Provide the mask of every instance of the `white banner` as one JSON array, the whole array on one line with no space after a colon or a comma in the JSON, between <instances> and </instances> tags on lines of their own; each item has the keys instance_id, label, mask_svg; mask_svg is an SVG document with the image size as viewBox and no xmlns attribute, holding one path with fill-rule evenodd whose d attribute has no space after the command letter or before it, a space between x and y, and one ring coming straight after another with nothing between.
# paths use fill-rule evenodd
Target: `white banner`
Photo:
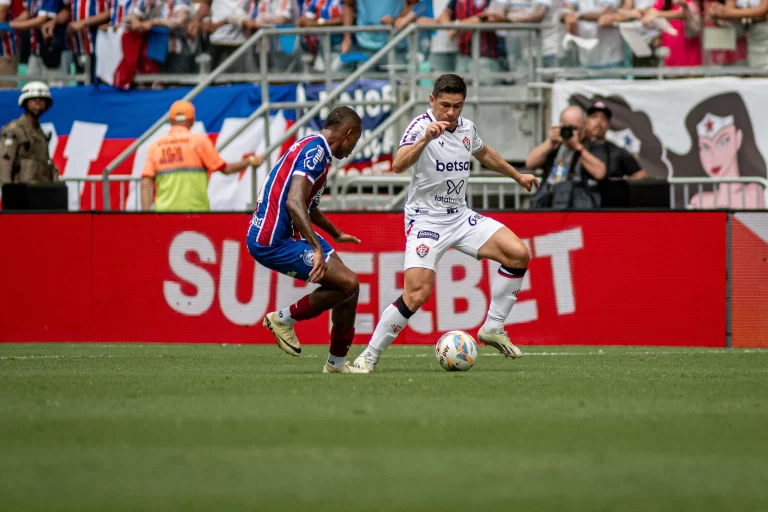
<instances>
[{"instance_id":1,"label":"white banner","mask_svg":"<svg viewBox=\"0 0 768 512\"><path fill-rule=\"evenodd\" d=\"M768 177L764 155L768 155L768 117L764 114L768 99L768 79L713 78L715 79L570 81L555 84L552 97L552 124L558 124L560 112L569 105L579 105L586 108L595 101L603 101L613 113L607 138L633 153L650 176L659 178L674 177L699 178ZM765 204L764 192L758 184L724 187L716 193L709 188L699 197L695 197L696 187L691 188L691 202L706 207L727 206L730 194L731 204L741 206L743 193L747 208L761 208Z\"/></svg>"}]
</instances>

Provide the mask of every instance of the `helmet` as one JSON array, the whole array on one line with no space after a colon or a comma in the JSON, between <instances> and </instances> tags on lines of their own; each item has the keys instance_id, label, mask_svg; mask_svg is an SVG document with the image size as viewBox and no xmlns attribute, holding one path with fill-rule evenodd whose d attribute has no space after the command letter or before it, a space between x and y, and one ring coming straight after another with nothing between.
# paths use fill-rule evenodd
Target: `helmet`
<instances>
[{"instance_id":1,"label":"helmet","mask_svg":"<svg viewBox=\"0 0 768 512\"><path fill-rule=\"evenodd\" d=\"M41 98L46 100L46 109L50 108L53 102L49 87L43 82L36 81L27 83L22 89L18 101L18 106L24 108L24 107L27 100Z\"/></svg>"}]
</instances>

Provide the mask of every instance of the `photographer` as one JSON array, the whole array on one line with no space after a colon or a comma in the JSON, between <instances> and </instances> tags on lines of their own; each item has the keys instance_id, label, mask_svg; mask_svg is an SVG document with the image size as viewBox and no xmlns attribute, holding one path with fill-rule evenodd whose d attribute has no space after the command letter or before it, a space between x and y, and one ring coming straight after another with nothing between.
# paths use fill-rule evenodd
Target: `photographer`
<instances>
[{"instance_id":1,"label":"photographer","mask_svg":"<svg viewBox=\"0 0 768 512\"><path fill-rule=\"evenodd\" d=\"M594 103L588 108L585 128L587 136L591 142L590 147L594 154L598 155L600 159L606 162L606 173L608 178L642 179L648 176L647 172L643 170L637 160L626 150L607 140L606 135L609 128L612 114L609 108L603 102L599 101Z\"/></svg>"},{"instance_id":2,"label":"photographer","mask_svg":"<svg viewBox=\"0 0 768 512\"><path fill-rule=\"evenodd\" d=\"M586 113L579 106L569 106L561 113L560 124L551 127L549 138L531 151L526 161L526 167L530 169L543 169L544 175L541 187L531 200L531 208L595 208L600 206L600 197L596 183L606 177L606 164L590 151L590 143L587 139L584 127L586 120Z\"/></svg>"}]
</instances>

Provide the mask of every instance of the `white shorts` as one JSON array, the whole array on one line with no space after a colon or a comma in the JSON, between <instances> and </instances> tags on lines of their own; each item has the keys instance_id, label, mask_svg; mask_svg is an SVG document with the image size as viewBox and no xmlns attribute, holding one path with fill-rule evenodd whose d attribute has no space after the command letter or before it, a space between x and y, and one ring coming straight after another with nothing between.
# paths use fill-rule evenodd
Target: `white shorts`
<instances>
[{"instance_id":1,"label":"white shorts","mask_svg":"<svg viewBox=\"0 0 768 512\"><path fill-rule=\"evenodd\" d=\"M443 255L448 249L452 248L477 259L479 250L492 236L495 232L505 226L498 221L481 215L469 209L460 213L431 215L427 214L406 215L405 220L406 244L404 269L421 267L434 270Z\"/></svg>"}]
</instances>

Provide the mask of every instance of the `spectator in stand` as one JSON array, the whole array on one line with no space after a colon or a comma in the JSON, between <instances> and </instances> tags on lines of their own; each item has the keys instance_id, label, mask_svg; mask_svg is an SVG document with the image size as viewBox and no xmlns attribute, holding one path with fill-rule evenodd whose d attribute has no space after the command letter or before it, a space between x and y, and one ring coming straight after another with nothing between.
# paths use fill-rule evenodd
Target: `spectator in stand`
<instances>
[{"instance_id":1,"label":"spectator in stand","mask_svg":"<svg viewBox=\"0 0 768 512\"><path fill-rule=\"evenodd\" d=\"M219 171L228 174L234 174L246 170L249 166L258 167L263 163L263 156L250 156L239 162L227 164L220 155L207 135L189 132L195 121L195 109L191 102L177 101L170 108L170 131L149 146L145 163L142 173L141 190L141 210L147 210L151 208L150 194L153 184L156 184L155 211L209 211L208 178L210 173Z\"/></svg>"},{"instance_id":2,"label":"spectator in stand","mask_svg":"<svg viewBox=\"0 0 768 512\"><path fill-rule=\"evenodd\" d=\"M669 49L669 55L665 60L665 66L669 67L688 66L702 66L702 43L700 33L700 19L697 13L689 6L694 2L691 0L657 0L653 8L646 12L643 18L643 24L647 26L654 18L666 18L679 34L673 35L666 33L661 33L661 45Z\"/></svg>"},{"instance_id":3,"label":"spectator in stand","mask_svg":"<svg viewBox=\"0 0 768 512\"><path fill-rule=\"evenodd\" d=\"M136 0L110 0L110 18L107 26L117 27L125 23L126 25Z\"/></svg>"},{"instance_id":4,"label":"spectator in stand","mask_svg":"<svg viewBox=\"0 0 768 512\"><path fill-rule=\"evenodd\" d=\"M17 34L8 25L0 29L0 75L13 75L17 74L20 45ZM23 0L0 0L0 24L5 25L12 21L24 11L24 5ZM18 85L13 81L0 81L0 89L15 89Z\"/></svg>"},{"instance_id":5,"label":"spectator in stand","mask_svg":"<svg viewBox=\"0 0 768 512\"><path fill-rule=\"evenodd\" d=\"M471 31L450 30L447 34L449 38L456 41L458 49L455 71L458 74L466 74L475 72L484 73L500 72L501 68L499 57L499 37L494 31L483 31L480 35L480 57L478 62L479 70L472 70L471 44L472 38ZM458 25L467 24L481 24L487 17L487 10L489 6L489 0L450 0L447 6L435 21L439 24L447 24L453 21ZM421 23L429 23L428 19L424 19ZM498 82L494 78L493 82Z\"/></svg>"},{"instance_id":6,"label":"spectator in stand","mask_svg":"<svg viewBox=\"0 0 768 512\"><path fill-rule=\"evenodd\" d=\"M639 179L648 177L647 172L641 168L636 159L626 150L607 140L606 135L610 125L611 111L603 102L598 101L592 104L587 110L587 118L585 126L586 134L591 142L590 151L602 161L606 163L606 178L624 178Z\"/></svg>"},{"instance_id":7,"label":"spectator in stand","mask_svg":"<svg viewBox=\"0 0 768 512\"><path fill-rule=\"evenodd\" d=\"M138 0L134 3L127 22L130 30L137 32L148 32L154 27L165 27L169 29L168 50L165 61L160 67L161 71L169 73L191 73L194 68L194 55L191 50L190 43L186 35L186 27L190 18L190 0Z\"/></svg>"},{"instance_id":8,"label":"spectator in stand","mask_svg":"<svg viewBox=\"0 0 768 512\"><path fill-rule=\"evenodd\" d=\"M724 66L744 66L748 65L748 47L746 31L745 27L740 20L727 20L712 16L711 12L713 5L725 5L727 0L717 0L713 1L705 0L699 0L690 6L693 8L695 4L698 13L707 13L702 17L705 29L713 27L730 26L735 28L736 34L736 46L734 50L706 50L703 54L703 61L704 65Z\"/></svg>"},{"instance_id":9,"label":"spectator in stand","mask_svg":"<svg viewBox=\"0 0 768 512\"><path fill-rule=\"evenodd\" d=\"M604 27L614 26L615 24L635 20L642 20L646 13L652 9L657 0L624 0L622 7L618 10L601 15L598 21L599 26ZM659 67L659 59L655 54L655 50L661 46L660 31L656 28L646 28L644 34L654 54L648 57L638 57L632 53L631 60L632 67Z\"/></svg>"},{"instance_id":10,"label":"spectator in stand","mask_svg":"<svg viewBox=\"0 0 768 512\"><path fill-rule=\"evenodd\" d=\"M543 30L541 36L542 67L555 67L559 65L558 59L559 51L563 36L562 29L558 24L560 5L560 0L493 0L490 7L483 16L486 21L494 23L508 22L513 23L542 23L556 27ZM525 33L513 33L507 35L507 50L519 46L528 38Z\"/></svg>"},{"instance_id":11,"label":"spectator in stand","mask_svg":"<svg viewBox=\"0 0 768 512\"><path fill-rule=\"evenodd\" d=\"M247 31L254 32L265 26L272 26L293 25L298 15L298 5L295 0L245 0L243 7L246 16L242 23L242 27ZM271 37L269 41L263 42L268 45L268 63L269 69L275 71L288 69L294 59L293 55L282 51L278 37ZM260 51L260 45L256 45L254 51L257 56Z\"/></svg>"},{"instance_id":12,"label":"spectator in stand","mask_svg":"<svg viewBox=\"0 0 768 512\"><path fill-rule=\"evenodd\" d=\"M297 25L301 27L343 26L343 0L307 0L302 16L297 20ZM323 56L323 47L322 38L315 35L306 36L305 43L310 53L320 56L315 60L315 69L323 72L325 63ZM342 68L340 60L342 35L331 35L331 53L329 62L332 70L338 70Z\"/></svg>"},{"instance_id":13,"label":"spectator in stand","mask_svg":"<svg viewBox=\"0 0 768 512\"><path fill-rule=\"evenodd\" d=\"M599 26L598 21L603 15L612 13L621 6L621 0L577 0L564 2L564 9L562 19L568 29L575 27L578 36L590 39L598 38L599 44L591 49L579 48L579 59L582 66L593 69L604 69L622 67L625 61L624 43L617 27L613 26Z\"/></svg>"},{"instance_id":14,"label":"spectator in stand","mask_svg":"<svg viewBox=\"0 0 768 512\"><path fill-rule=\"evenodd\" d=\"M429 62L430 70L434 71L447 73L455 71L457 67L456 63L458 52L458 46L455 38L450 37L448 30L439 30L434 32L431 37L429 53ZM433 0L433 12L438 14L444 12L451 0ZM433 16L420 16L416 23L425 24L432 24L436 22Z\"/></svg>"},{"instance_id":15,"label":"spectator in stand","mask_svg":"<svg viewBox=\"0 0 768 512\"><path fill-rule=\"evenodd\" d=\"M66 26L68 37L68 51L75 57L74 61L78 69L82 69L83 63L81 59L84 55L92 58L95 52L95 43L99 26L108 23L110 18L109 0L64 0L64 7L56 17L57 24ZM65 60L70 61L71 57Z\"/></svg>"},{"instance_id":16,"label":"spectator in stand","mask_svg":"<svg viewBox=\"0 0 768 512\"><path fill-rule=\"evenodd\" d=\"M208 34L210 45L208 50L211 58L211 69L215 69L246 41L246 36L242 24L245 19L245 15L242 11L243 0L202 0L192 20L187 28L187 34L192 41L196 40L202 27L204 32ZM243 56L230 66L227 72L238 73L255 72L258 68L252 52L246 52Z\"/></svg>"},{"instance_id":17,"label":"spectator in stand","mask_svg":"<svg viewBox=\"0 0 768 512\"><path fill-rule=\"evenodd\" d=\"M45 76L50 71L58 70L60 63L53 62L44 60L44 55L50 55L54 52L47 51L53 43L53 31L55 24L55 17L62 7L61 0L27 0L24 10L8 24L16 31L29 31L30 54L27 66L27 74L34 76Z\"/></svg>"},{"instance_id":18,"label":"spectator in stand","mask_svg":"<svg viewBox=\"0 0 768 512\"><path fill-rule=\"evenodd\" d=\"M710 5L709 15L716 20L745 20L749 22L749 27L747 32L748 50L748 62L750 67L768 69L768 22L768 0L727 0L725 5L717 4Z\"/></svg>"},{"instance_id":19,"label":"spectator in stand","mask_svg":"<svg viewBox=\"0 0 768 512\"><path fill-rule=\"evenodd\" d=\"M404 0L344 0L343 9L343 26L357 26L388 25L392 24L392 20L399 18L405 7ZM355 34L354 39L356 46L353 42L353 36L350 32L343 35L341 46L341 50L343 54L358 52L369 57L386 45L387 41L387 34L382 32L364 32ZM407 61L407 42L404 42L396 48L395 57L395 63L404 65ZM386 65L389 61L382 61Z\"/></svg>"}]
</instances>

